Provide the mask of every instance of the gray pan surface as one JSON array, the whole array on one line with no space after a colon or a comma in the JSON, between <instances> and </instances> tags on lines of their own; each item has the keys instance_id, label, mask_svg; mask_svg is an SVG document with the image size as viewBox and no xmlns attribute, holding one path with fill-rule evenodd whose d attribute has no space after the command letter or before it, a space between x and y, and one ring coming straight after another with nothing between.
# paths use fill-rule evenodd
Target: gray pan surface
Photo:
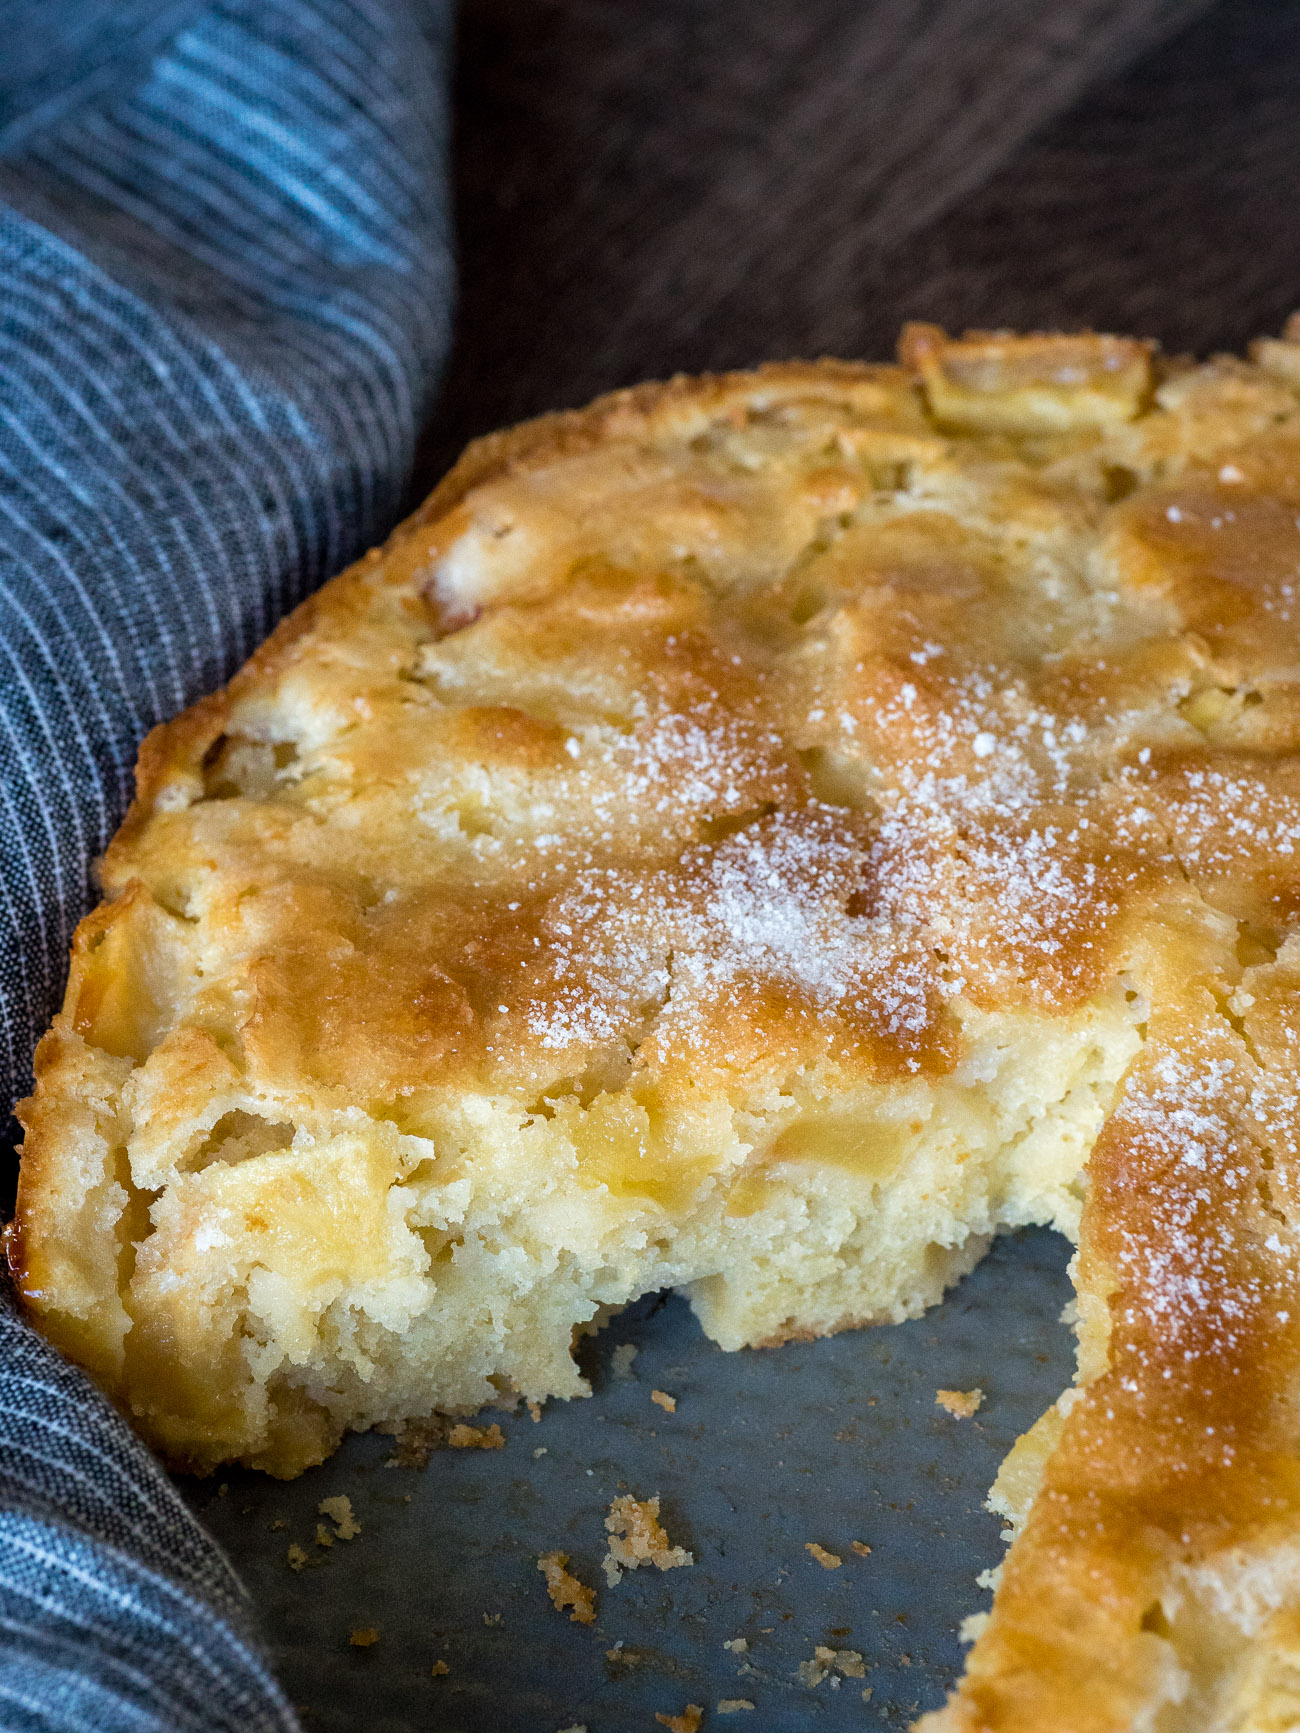
<instances>
[{"instance_id":1,"label":"gray pan surface","mask_svg":"<svg viewBox=\"0 0 1300 1733\"><path fill-rule=\"evenodd\" d=\"M329 1462L287 1485L244 1470L185 1487L198 1512L228 1550L255 1598L278 1671L309 1733L552 1733L582 1725L592 1733L658 1732L654 1716L702 1706L702 1732L895 1731L940 1701L960 1666L959 1620L989 1602L974 1578L1000 1558L999 1522L982 1505L1003 1454L1070 1380L1073 1339L1058 1319L1069 1296L1066 1242L1041 1229L1005 1237L942 1305L917 1321L763 1351L725 1354L704 1337L682 1298L647 1296L579 1347L593 1399L549 1404L536 1424L526 1410L481 1416L502 1426L503 1450L437 1448L422 1468L392 1466L394 1441L376 1434L350 1438ZM608 1588L600 1569L609 1501L625 1490L644 1500L659 1493L669 1539L694 1551L695 1565L663 1573L645 1566ZM598 1592L595 1624L580 1626L550 1605L536 1557L555 1549L570 1555L569 1569ZM317 1512L321 1499L348 1495L362 1533L322 1546L338 1525ZM985 1391L977 1417L954 1420L934 1402L937 1388ZM846 1667L811 1685L798 1671L819 1645L840 1652ZM843 1559L838 1569L823 1568L805 1548L810 1541ZM673 1415L651 1401L655 1388L677 1399ZM718 1702L739 1698L755 1708L718 1712ZM288 1563L291 1543L308 1555L297 1572ZM352 1633L379 1633L368 1647L353 1646ZM616 1348L637 1347L629 1369Z\"/></svg>"}]
</instances>

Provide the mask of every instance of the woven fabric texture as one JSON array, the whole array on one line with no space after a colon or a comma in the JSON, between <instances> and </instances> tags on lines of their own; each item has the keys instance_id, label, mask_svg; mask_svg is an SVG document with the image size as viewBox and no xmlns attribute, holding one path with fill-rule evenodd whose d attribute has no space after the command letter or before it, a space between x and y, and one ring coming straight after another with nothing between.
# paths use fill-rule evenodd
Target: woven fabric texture
<instances>
[{"instance_id":1,"label":"woven fabric texture","mask_svg":"<svg viewBox=\"0 0 1300 1733\"><path fill-rule=\"evenodd\" d=\"M91 869L124 812L137 745L147 729L224 680L290 606L391 526L447 339L452 271L444 199L446 11L439 0L224 0L220 5L31 1L0 6L0 40L25 46L25 83L7 66L0 101L0 594L0 1083L7 1104L27 1085L32 1044L58 1003L72 930L92 897Z\"/></svg>"},{"instance_id":2,"label":"woven fabric texture","mask_svg":"<svg viewBox=\"0 0 1300 1733\"><path fill-rule=\"evenodd\" d=\"M254 1637L251 1608L229 1565L189 1512L170 1482L81 1374L61 1360L0 1300L0 1727L10 1733L288 1733L297 1726Z\"/></svg>"},{"instance_id":3,"label":"woven fabric texture","mask_svg":"<svg viewBox=\"0 0 1300 1733\"><path fill-rule=\"evenodd\" d=\"M33 1042L59 1000L72 929L93 898L93 863L121 819L142 734L229 675L291 605L392 525L447 343L453 275L445 204L449 15L444 0L0 0L0 847L0 1110L27 1085ZM251 1610L231 1569L157 1467L92 1387L34 1334L0 1301L0 1728L28 1733L270 1733L296 1724L253 1638Z\"/></svg>"}]
</instances>

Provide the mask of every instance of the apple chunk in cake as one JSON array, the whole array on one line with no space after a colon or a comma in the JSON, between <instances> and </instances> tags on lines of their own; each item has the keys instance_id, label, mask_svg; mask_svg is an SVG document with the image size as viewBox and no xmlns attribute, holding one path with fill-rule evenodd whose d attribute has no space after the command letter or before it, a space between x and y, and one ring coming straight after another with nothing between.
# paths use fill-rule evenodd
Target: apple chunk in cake
<instances>
[{"instance_id":1,"label":"apple chunk in cake","mask_svg":"<svg viewBox=\"0 0 1300 1733\"><path fill-rule=\"evenodd\" d=\"M1274 1729L1300 1717L1300 1202L1296 1070L1300 969L1300 342L1261 343L1253 361L1168 366L1128 339L944 334L910 327L898 366L798 365L635 390L481 443L397 535L299 609L230 685L145 742L136 803L102 867L106 901L79 929L65 1009L40 1047L11 1255L29 1309L174 1462L201 1469L234 1458L289 1476L325 1456L345 1429L584 1391L570 1351L575 1330L648 1289L683 1287L708 1332L729 1349L912 1315L934 1302L1002 1227L1050 1222L1078 1241L1079 1380L1009 1457L994 1496L1019 1531L965 1681L933 1725L951 1730Z\"/></svg>"}]
</instances>

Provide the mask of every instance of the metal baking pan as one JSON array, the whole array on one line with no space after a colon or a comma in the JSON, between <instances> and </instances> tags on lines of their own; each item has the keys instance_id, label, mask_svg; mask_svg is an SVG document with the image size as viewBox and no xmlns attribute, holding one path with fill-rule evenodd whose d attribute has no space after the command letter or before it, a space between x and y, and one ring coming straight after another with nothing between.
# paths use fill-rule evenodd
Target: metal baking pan
<instances>
[{"instance_id":1,"label":"metal baking pan","mask_svg":"<svg viewBox=\"0 0 1300 1733\"><path fill-rule=\"evenodd\" d=\"M579 1346L593 1399L481 1416L502 1426L504 1449L435 1449L423 1467L394 1465L394 1440L377 1434L351 1437L329 1462L287 1485L244 1470L184 1486L196 1510L228 1551L255 1599L278 1672L310 1733L625 1733L700 1705L703 1727L746 1733L899 1729L940 1701L962 1665L958 1623L989 1600L974 1578L1002 1555L998 1522L982 1505L1002 1456L1070 1380L1073 1342L1059 1315L1070 1294L1065 1241L1042 1229L1005 1237L942 1305L917 1321L773 1349L725 1354L705 1338L680 1296L647 1296ZM619 1492L659 1497L669 1539L692 1550L695 1564L666 1572L643 1566L609 1588L601 1572L605 1513ZM597 1591L597 1620L585 1627L551 1606L536 1558L555 1549L570 1555L569 1570ZM935 1404L939 1387L986 1393L975 1417L956 1420ZM346 1542L319 1503L345 1493L361 1532ZM818 1645L843 1658L818 1681L814 1659ZM843 1560L828 1570L806 1549L810 1542ZM677 1400L671 1415L650 1399L656 1388Z\"/></svg>"}]
</instances>

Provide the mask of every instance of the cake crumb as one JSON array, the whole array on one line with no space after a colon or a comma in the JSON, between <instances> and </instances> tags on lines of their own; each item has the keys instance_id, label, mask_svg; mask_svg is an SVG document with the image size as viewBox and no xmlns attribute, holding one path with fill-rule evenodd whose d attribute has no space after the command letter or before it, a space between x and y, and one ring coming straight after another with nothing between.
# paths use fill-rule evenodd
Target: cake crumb
<instances>
[{"instance_id":1,"label":"cake crumb","mask_svg":"<svg viewBox=\"0 0 1300 1733\"><path fill-rule=\"evenodd\" d=\"M540 1446L534 1449L532 1453L534 1460L538 1459L548 1453L548 1447Z\"/></svg>"},{"instance_id":2,"label":"cake crumb","mask_svg":"<svg viewBox=\"0 0 1300 1733\"><path fill-rule=\"evenodd\" d=\"M651 1391L651 1400L671 1415L676 1412L677 1403L674 1397L660 1390L656 1389Z\"/></svg>"},{"instance_id":3,"label":"cake crumb","mask_svg":"<svg viewBox=\"0 0 1300 1733\"><path fill-rule=\"evenodd\" d=\"M288 1549L287 1558L289 1566L293 1571L301 1571L308 1560L308 1554L298 1543L291 1543Z\"/></svg>"},{"instance_id":4,"label":"cake crumb","mask_svg":"<svg viewBox=\"0 0 1300 1733\"><path fill-rule=\"evenodd\" d=\"M607 1580L612 1587L620 1580L623 1571L635 1569L649 1561L662 1571L694 1564L693 1554L679 1546L672 1546L659 1520L660 1502L658 1495L646 1501L637 1501L631 1494L614 1497L604 1524L610 1538L603 1566Z\"/></svg>"},{"instance_id":5,"label":"cake crumb","mask_svg":"<svg viewBox=\"0 0 1300 1733\"><path fill-rule=\"evenodd\" d=\"M850 1543L850 1549L854 1554L863 1557L871 1556L872 1548L867 1544L859 1540L855 1540Z\"/></svg>"},{"instance_id":6,"label":"cake crumb","mask_svg":"<svg viewBox=\"0 0 1300 1733\"><path fill-rule=\"evenodd\" d=\"M813 1659L800 1663L797 1671L800 1681L810 1688L817 1688L831 1673L838 1673L846 1677L865 1678L865 1666L861 1652L846 1650L836 1650L823 1645L816 1645ZM832 1679L832 1685L838 1685L838 1679Z\"/></svg>"},{"instance_id":7,"label":"cake crumb","mask_svg":"<svg viewBox=\"0 0 1300 1733\"><path fill-rule=\"evenodd\" d=\"M335 1537L327 1530L323 1524L318 1523L316 1527L315 1544L326 1548L332 1547Z\"/></svg>"},{"instance_id":8,"label":"cake crumb","mask_svg":"<svg viewBox=\"0 0 1300 1733\"><path fill-rule=\"evenodd\" d=\"M809 1552L813 1559L826 1570L834 1570L840 1568L843 1561L841 1556L829 1551L816 1543L805 1543L805 1550Z\"/></svg>"},{"instance_id":9,"label":"cake crumb","mask_svg":"<svg viewBox=\"0 0 1300 1733\"><path fill-rule=\"evenodd\" d=\"M482 1615L483 1619L483 1624L487 1627L499 1627L503 1625L504 1621L502 1613L498 1611L493 1613L486 1612Z\"/></svg>"},{"instance_id":10,"label":"cake crumb","mask_svg":"<svg viewBox=\"0 0 1300 1733\"><path fill-rule=\"evenodd\" d=\"M800 1681L809 1688L814 1688L822 1683L834 1665L835 1651L819 1644L815 1649L813 1659L800 1663L797 1671Z\"/></svg>"},{"instance_id":11,"label":"cake crumb","mask_svg":"<svg viewBox=\"0 0 1300 1733\"><path fill-rule=\"evenodd\" d=\"M542 1405L539 1401L533 1400L527 1401L527 1409L534 1424L540 1423L542 1416Z\"/></svg>"},{"instance_id":12,"label":"cake crumb","mask_svg":"<svg viewBox=\"0 0 1300 1733\"><path fill-rule=\"evenodd\" d=\"M614 1347L611 1359L612 1376L617 1379L624 1379L632 1377L632 1364L639 1352L638 1348L632 1344L625 1343Z\"/></svg>"},{"instance_id":13,"label":"cake crumb","mask_svg":"<svg viewBox=\"0 0 1300 1733\"><path fill-rule=\"evenodd\" d=\"M270 1527L271 1531L280 1531L285 1529L287 1525L284 1519L277 1518L271 1522Z\"/></svg>"},{"instance_id":14,"label":"cake crumb","mask_svg":"<svg viewBox=\"0 0 1300 1733\"><path fill-rule=\"evenodd\" d=\"M442 1677L448 1675L450 1671L449 1665L445 1660L439 1659L432 1664L431 1671L431 1676L436 1677Z\"/></svg>"},{"instance_id":15,"label":"cake crumb","mask_svg":"<svg viewBox=\"0 0 1300 1733\"><path fill-rule=\"evenodd\" d=\"M380 1634L378 1629L374 1627L359 1627L353 1629L350 1634L349 1641L351 1646L361 1648L367 1648L376 1644L379 1640Z\"/></svg>"},{"instance_id":16,"label":"cake crumb","mask_svg":"<svg viewBox=\"0 0 1300 1733\"><path fill-rule=\"evenodd\" d=\"M721 1715L728 1715L743 1711L752 1711L756 1708L753 1701L741 1698L729 1698L719 1700L716 1706L717 1713Z\"/></svg>"},{"instance_id":17,"label":"cake crumb","mask_svg":"<svg viewBox=\"0 0 1300 1733\"><path fill-rule=\"evenodd\" d=\"M349 1498L345 1494L323 1499L317 1507L318 1513L331 1519L336 1524L336 1538L343 1541L349 1541L361 1533L361 1526L354 1516Z\"/></svg>"},{"instance_id":18,"label":"cake crumb","mask_svg":"<svg viewBox=\"0 0 1300 1733\"><path fill-rule=\"evenodd\" d=\"M977 1387L967 1392L939 1388L936 1393L936 1405L941 1406L952 1416L958 1418L970 1418L977 1412L983 1401L983 1390Z\"/></svg>"},{"instance_id":19,"label":"cake crumb","mask_svg":"<svg viewBox=\"0 0 1300 1733\"><path fill-rule=\"evenodd\" d=\"M554 1550L539 1556L538 1567L545 1577L548 1595L556 1609L572 1608L570 1616L572 1622L591 1624L595 1618L595 1595L593 1590L584 1585L565 1568L569 1562L568 1555Z\"/></svg>"},{"instance_id":20,"label":"cake crumb","mask_svg":"<svg viewBox=\"0 0 1300 1733\"><path fill-rule=\"evenodd\" d=\"M395 1449L384 1465L389 1468L411 1469L421 1471L427 1467L433 1453L446 1439L447 1423L442 1416L434 1415L417 1420L404 1421L394 1426Z\"/></svg>"},{"instance_id":21,"label":"cake crumb","mask_svg":"<svg viewBox=\"0 0 1300 1733\"><path fill-rule=\"evenodd\" d=\"M655 1720L667 1728L670 1733L698 1733L703 1715L703 1706L688 1704L679 1715L673 1716L660 1712L655 1714Z\"/></svg>"},{"instance_id":22,"label":"cake crumb","mask_svg":"<svg viewBox=\"0 0 1300 1733\"><path fill-rule=\"evenodd\" d=\"M490 1450L504 1448L505 1439L498 1424L494 1423L486 1428L475 1427L464 1423L458 1423L452 1427L448 1436L448 1442L452 1448L461 1449L472 1448Z\"/></svg>"},{"instance_id":23,"label":"cake crumb","mask_svg":"<svg viewBox=\"0 0 1300 1733\"><path fill-rule=\"evenodd\" d=\"M742 1637L728 1640L723 1643L724 1649L733 1653L740 1654L747 1653L749 1646L747 1639Z\"/></svg>"}]
</instances>

